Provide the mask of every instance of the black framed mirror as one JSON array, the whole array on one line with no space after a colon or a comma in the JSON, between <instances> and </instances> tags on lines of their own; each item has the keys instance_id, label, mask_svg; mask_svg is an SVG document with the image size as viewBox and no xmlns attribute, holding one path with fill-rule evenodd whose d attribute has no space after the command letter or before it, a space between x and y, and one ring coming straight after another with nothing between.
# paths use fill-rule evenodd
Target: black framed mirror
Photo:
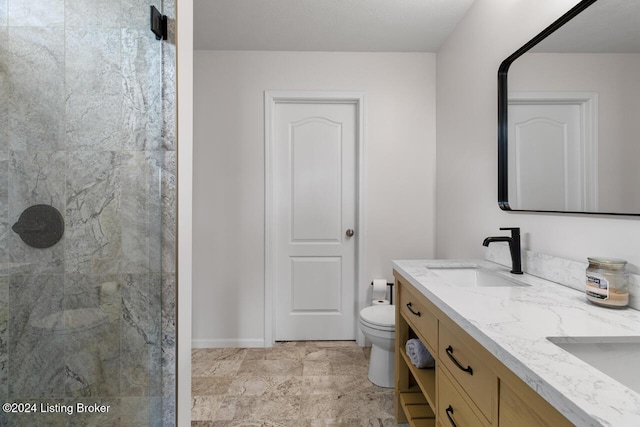
<instances>
[{"instance_id":1,"label":"black framed mirror","mask_svg":"<svg viewBox=\"0 0 640 427\"><path fill-rule=\"evenodd\" d=\"M498 202L501 209L513 211L554 212L629 215L640 215L640 0L584 0L503 61L498 72Z\"/></svg>"}]
</instances>

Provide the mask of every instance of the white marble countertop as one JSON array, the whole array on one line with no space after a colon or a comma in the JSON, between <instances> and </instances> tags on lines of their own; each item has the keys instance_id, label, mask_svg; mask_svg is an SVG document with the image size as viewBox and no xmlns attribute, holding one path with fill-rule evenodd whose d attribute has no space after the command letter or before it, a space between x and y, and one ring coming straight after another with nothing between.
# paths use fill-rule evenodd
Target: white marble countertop
<instances>
[{"instance_id":1,"label":"white marble countertop","mask_svg":"<svg viewBox=\"0 0 640 427\"><path fill-rule=\"evenodd\" d=\"M432 267L479 266L511 278L508 268L488 261L432 260L393 261L393 268L400 273L414 286L483 346L571 421L578 426L640 426L640 395L547 340L546 337L610 337L640 336L640 311L629 309L610 309L587 303L584 293L528 274L515 277L531 286L501 287L462 287L451 284L427 268ZM635 366L628 366L630 370L640 369L640 362Z\"/></svg>"}]
</instances>

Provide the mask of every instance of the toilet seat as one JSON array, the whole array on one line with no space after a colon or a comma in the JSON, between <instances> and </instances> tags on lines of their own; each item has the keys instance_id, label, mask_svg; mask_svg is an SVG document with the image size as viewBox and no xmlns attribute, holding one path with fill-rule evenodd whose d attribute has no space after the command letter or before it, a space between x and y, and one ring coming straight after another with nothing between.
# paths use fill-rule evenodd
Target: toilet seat
<instances>
[{"instance_id":1,"label":"toilet seat","mask_svg":"<svg viewBox=\"0 0 640 427\"><path fill-rule=\"evenodd\" d=\"M365 325L373 329L388 331L395 331L395 307L392 305L378 305L367 307L361 310L360 315L360 322Z\"/></svg>"}]
</instances>

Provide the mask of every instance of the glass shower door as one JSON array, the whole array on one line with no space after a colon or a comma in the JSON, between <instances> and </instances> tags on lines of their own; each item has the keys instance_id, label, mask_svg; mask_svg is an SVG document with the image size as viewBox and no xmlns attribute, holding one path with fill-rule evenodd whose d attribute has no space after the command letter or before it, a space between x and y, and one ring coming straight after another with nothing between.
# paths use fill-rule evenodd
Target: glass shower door
<instances>
[{"instance_id":1,"label":"glass shower door","mask_svg":"<svg viewBox=\"0 0 640 427\"><path fill-rule=\"evenodd\" d=\"M158 42L149 29L149 3L131 0L98 4L92 1L0 0L0 403L0 426L38 426L173 425L175 412L174 378L175 314L175 108L171 100L174 89L175 50L171 40ZM64 228L60 241L36 243L52 232L52 219L59 216ZM28 208L45 206L43 215L29 217ZM172 4L165 3L163 13L173 14Z\"/></svg>"}]
</instances>

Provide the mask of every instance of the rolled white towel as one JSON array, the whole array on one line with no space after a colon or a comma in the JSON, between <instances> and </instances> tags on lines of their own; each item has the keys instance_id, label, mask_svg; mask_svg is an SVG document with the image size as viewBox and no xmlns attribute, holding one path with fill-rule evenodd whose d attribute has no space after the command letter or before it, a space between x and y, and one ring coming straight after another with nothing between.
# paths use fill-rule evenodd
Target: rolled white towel
<instances>
[{"instance_id":1,"label":"rolled white towel","mask_svg":"<svg viewBox=\"0 0 640 427\"><path fill-rule=\"evenodd\" d=\"M426 348L422 342L418 339L409 339L406 344L406 352L409 357L412 364L418 368L431 368L435 366L435 360Z\"/></svg>"}]
</instances>

